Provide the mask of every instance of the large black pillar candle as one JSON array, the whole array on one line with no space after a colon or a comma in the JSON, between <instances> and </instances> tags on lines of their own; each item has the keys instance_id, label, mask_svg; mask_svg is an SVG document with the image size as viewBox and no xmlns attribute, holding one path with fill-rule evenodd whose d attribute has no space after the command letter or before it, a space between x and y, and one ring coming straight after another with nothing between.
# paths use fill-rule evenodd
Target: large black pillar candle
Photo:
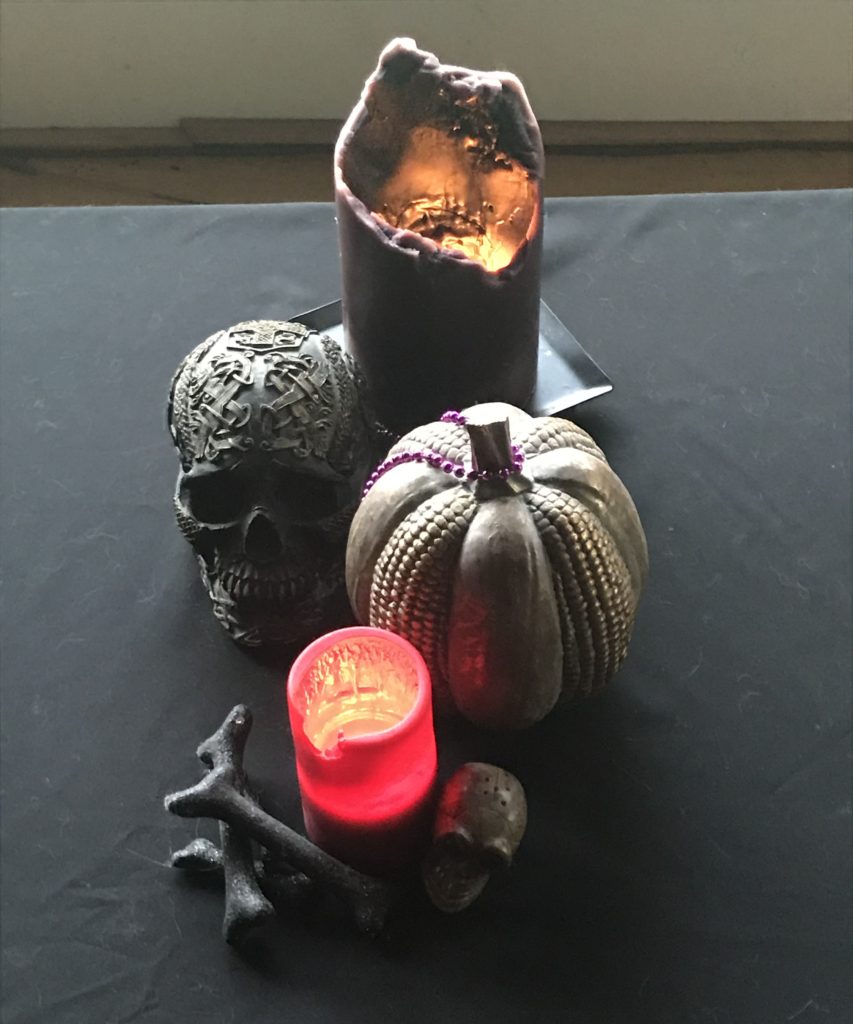
<instances>
[{"instance_id":1,"label":"large black pillar candle","mask_svg":"<svg viewBox=\"0 0 853 1024\"><path fill-rule=\"evenodd\" d=\"M520 81L510 73L486 73L443 65L409 39L396 39L385 48L339 138L335 153L335 190L343 276L343 313L347 343L371 387L378 416L387 426L401 431L432 419L448 408L462 408L481 401L500 400L524 407L532 397L536 379L542 226L543 149L539 129Z\"/></svg>"}]
</instances>

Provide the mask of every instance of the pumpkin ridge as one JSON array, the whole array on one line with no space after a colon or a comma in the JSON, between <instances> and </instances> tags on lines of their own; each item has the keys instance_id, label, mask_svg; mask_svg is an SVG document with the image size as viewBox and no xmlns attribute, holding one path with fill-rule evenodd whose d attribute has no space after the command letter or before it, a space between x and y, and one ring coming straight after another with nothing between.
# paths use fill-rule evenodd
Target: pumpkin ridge
<instances>
[{"instance_id":1,"label":"pumpkin ridge","mask_svg":"<svg viewBox=\"0 0 853 1024\"><path fill-rule=\"evenodd\" d=\"M592 567L590 576L607 623L607 630L610 641L610 662L607 673L608 678L620 667L627 653L634 605L633 592L626 563L613 536L606 530L594 511L578 501L579 510L590 526L586 553Z\"/></svg>"},{"instance_id":2,"label":"pumpkin ridge","mask_svg":"<svg viewBox=\"0 0 853 1024\"><path fill-rule=\"evenodd\" d=\"M593 612L591 621L598 651L605 653L589 682L592 689L598 689L612 676L624 660L630 638L631 609L633 604L627 569L615 543L593 512L575 498L549 488L543 488L558 514L549 516L569 552L578 581L587 602L587 610Z\"/></svg>"},{"instance_id":3,"label":"pumpkin ridge","mask_svg":"<svg viewBox=\"0 0 853 1024\"><path fill-rule=\"evenodd\" d=\"M587 692L593 692L603 686L608 677L611 658L611 645L608 633L606 613L599 598L595 580L596 568L595 559L591 557L589 531L587 520L589 513L576 499L558 492L553 493L558 502L557 515L554 525L568 552L579 588L582 593L593 639L594 658L587 684Z\"/></svg>"},{"instance_id":4,"label":"pumpkin ridge","mask_svg":"<svg viewBox=\"0 0 853 1024\"><path fill-rule=\"evenodd\" d=\"M605 632L607 662L604 673L596 688L602 686L615 672L623 660L627 645L625 637L625 625L627 620L624 591L618 584L627 580L627 569L611 537L592 510L577 501L579 513L586 522L588 529L583 552L588 566L589 578L595 593L598 606L601 610Z\"/></svg>"},{"instance_id":5,"label":"pumpkin ridge","mask_svg":"<svg viewBox=\"0 0 853 1024\"><path fill-rule=\"evenodd\" d=\"M562 576L558 569L552 566L552 581L561 629L563 650L563 684L560 696L560 700L567 701L574 697L581 681L581 667L578 649L578 641L566 594ZM541 532L542 529L552 530L550 523L538 527L542 541L550 558L553 559L553 554L547 546Z\"/></svg>"},{"instance_id":6,"label":"pumpkin ridge","mask_svg":"<svg viewBox=\"0 0 853 1024\"><path fill-rule=\"evenodd\" d=\"M531 458L549 451L562 448L573 448L584 452L606 463L606 458L603 452L588 433L570 421L557 419L556 417L546 417L532 422L527 431L516 431L513 436L514 442L521 444L526 455Z\"/></svg>"},{"instance_id":7,"label":"pumpkin ridge","mask_svg":"<svg viewBox=\"0 0 853 1024\"><path fill-rule=\"evenodd\" d=\"M388 457L418 448L423 448L437 453L444 459L460 463L470 456L470 447L467 433L464 426L440 421L419 426L408 432L389 450Z\"/></svg>"},{"instance_id":8,"label":"pumpkin ridge","mask_svg":"<svg viewBox=\"0 0 853 1024\"><path fill-rule=\"evenodd\" d=\"M627 567L618 547L609 533L602 529L592 532L591 541L595 548L599 565L603 566L603 571L595 573L593 577L602 606L606 614L613 643L610 676L616 672L626 657L631 634L634 606L633 592ZM597 517L590 510L589 515L598 523Z\"/></svg>"},{"instance_id":9,"label":"pumpkin ridge","mask_svg":"<svg viewBox=\"0 0 853 1024\"><path fill-rule=\"evenodd\" d=\"M431 673L438 705L450 705L445 637L450 606L454 565L476 508L475 498L467 489L456 487L433 496L415 509L398 524L384 548L375 568L370 595L370 623L391 630L408 640L421 652Z\"/></svg>"},{"instance_id":10,"label":"pumpkin ridge","mask_svg":"<svg viewBox=\"0 0 853 1024\"><path fill-rule=\"evenodd\" d=\"M571 537L567 545L563 532L557 528L561 513L554 499L559 497L559 493L541 485L536 486L524 495L543 544L554 568L554 575L561 581L558 602L564 636L564 679L568 679L570 688L566 696L571 696L578 690L585 695L591 691L596 659L596 639L587 599L579 584L578 575L570 553L576 541Z\"/></svg>"}]
</instances>

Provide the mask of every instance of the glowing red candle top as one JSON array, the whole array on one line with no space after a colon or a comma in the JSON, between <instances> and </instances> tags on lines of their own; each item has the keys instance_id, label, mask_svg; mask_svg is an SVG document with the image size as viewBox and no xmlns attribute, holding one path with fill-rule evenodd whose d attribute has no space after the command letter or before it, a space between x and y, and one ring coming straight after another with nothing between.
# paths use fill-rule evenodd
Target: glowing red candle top
<instances>
[{"instance_id":1,"label":"glowing red candle top","mask_svg":"<svg viewBox=\"0 0 853 1024\"><path fill-rule=\"evenodd\" d=\"M306 830L313 841L343 861L366 872L383 875L399 869L417 855L419 846L428 836L437 763L429 673L422 658L412 645L394 634L367 626L334 631L311 643L294 662L288 680L287 695Z\"/></svg>"}]
</instances>

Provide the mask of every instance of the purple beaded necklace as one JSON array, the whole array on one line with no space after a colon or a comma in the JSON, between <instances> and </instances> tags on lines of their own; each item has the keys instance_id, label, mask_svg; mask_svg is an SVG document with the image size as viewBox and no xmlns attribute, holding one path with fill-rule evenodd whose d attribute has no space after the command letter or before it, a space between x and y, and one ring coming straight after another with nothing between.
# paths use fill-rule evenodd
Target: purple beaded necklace
<instances>
[{"instance_id":1,"label":"purple beaded necklace","mask_svg":"<svg viewBox=\"0 0 853 1024\"><path fill-rule=\"evenodd\" d=\"M368 479L363 489L362 496L366 495L378 480L382 476L389 470L404 463L425 463L461 480L466 479L471 482L496 478L507 479L511 474L520 472L524 464L525 458L521 445L512 444L512 464L496 470L476 470L471 463L457 462L445 458L438 452L425 448L402 451L387 458L377 466ZM450 410L441 415L441 422L464 426L468 420L461 412Z\"/></svg>"}]
</instances>

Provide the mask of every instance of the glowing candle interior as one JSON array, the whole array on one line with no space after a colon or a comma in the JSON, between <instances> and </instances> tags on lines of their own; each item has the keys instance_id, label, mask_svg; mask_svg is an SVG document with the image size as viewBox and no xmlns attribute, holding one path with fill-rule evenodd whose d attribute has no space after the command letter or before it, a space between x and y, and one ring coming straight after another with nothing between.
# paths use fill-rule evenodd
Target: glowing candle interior
<instances>
[{"instance_id":1,"label":"glowing candle interior","mask_svg":"<svg viewBox=\"0 0 853 1024\"><path fill-rule=\"evenodd\" d=\"M346 862L376 875L392 872L412 859L428 832L430 807L437 767L429 674L419 653L406 641L386 631L355 626L320 637L296 658L288 678L288 704L306 831L316 843Z\"/></svg>"},{"instance_id":2,"label":"glowing candle interior","mask_svg":"<svg viewBox=\"0 0 853 1024\"><path fill-rule=\"evenodd\" d=\"M310 667L301 691L304 702L303 729L318 752L329 753L343 740L382 732L401 722L414 707L418 692L416 672L410 660L395 647L378 645L361 638L342 642L324 651Z\"/></svg>"},{"instance_id":3,"label":"glowing candle interior","mask_svg":"<svg viewBox=\"0 0 853 1024\"><path fill-rule=\"evenodd\" d=\"M486 141L467 135L452 134L435 126L421 125L410 131L398 165L375 197L373 213L392 227L414 232L443 248L480 263L489 271L496 272L509 265L528 235L538 210L538 185L522 165L507 154L494 149Z\"/></svg>"}]
</instances>

